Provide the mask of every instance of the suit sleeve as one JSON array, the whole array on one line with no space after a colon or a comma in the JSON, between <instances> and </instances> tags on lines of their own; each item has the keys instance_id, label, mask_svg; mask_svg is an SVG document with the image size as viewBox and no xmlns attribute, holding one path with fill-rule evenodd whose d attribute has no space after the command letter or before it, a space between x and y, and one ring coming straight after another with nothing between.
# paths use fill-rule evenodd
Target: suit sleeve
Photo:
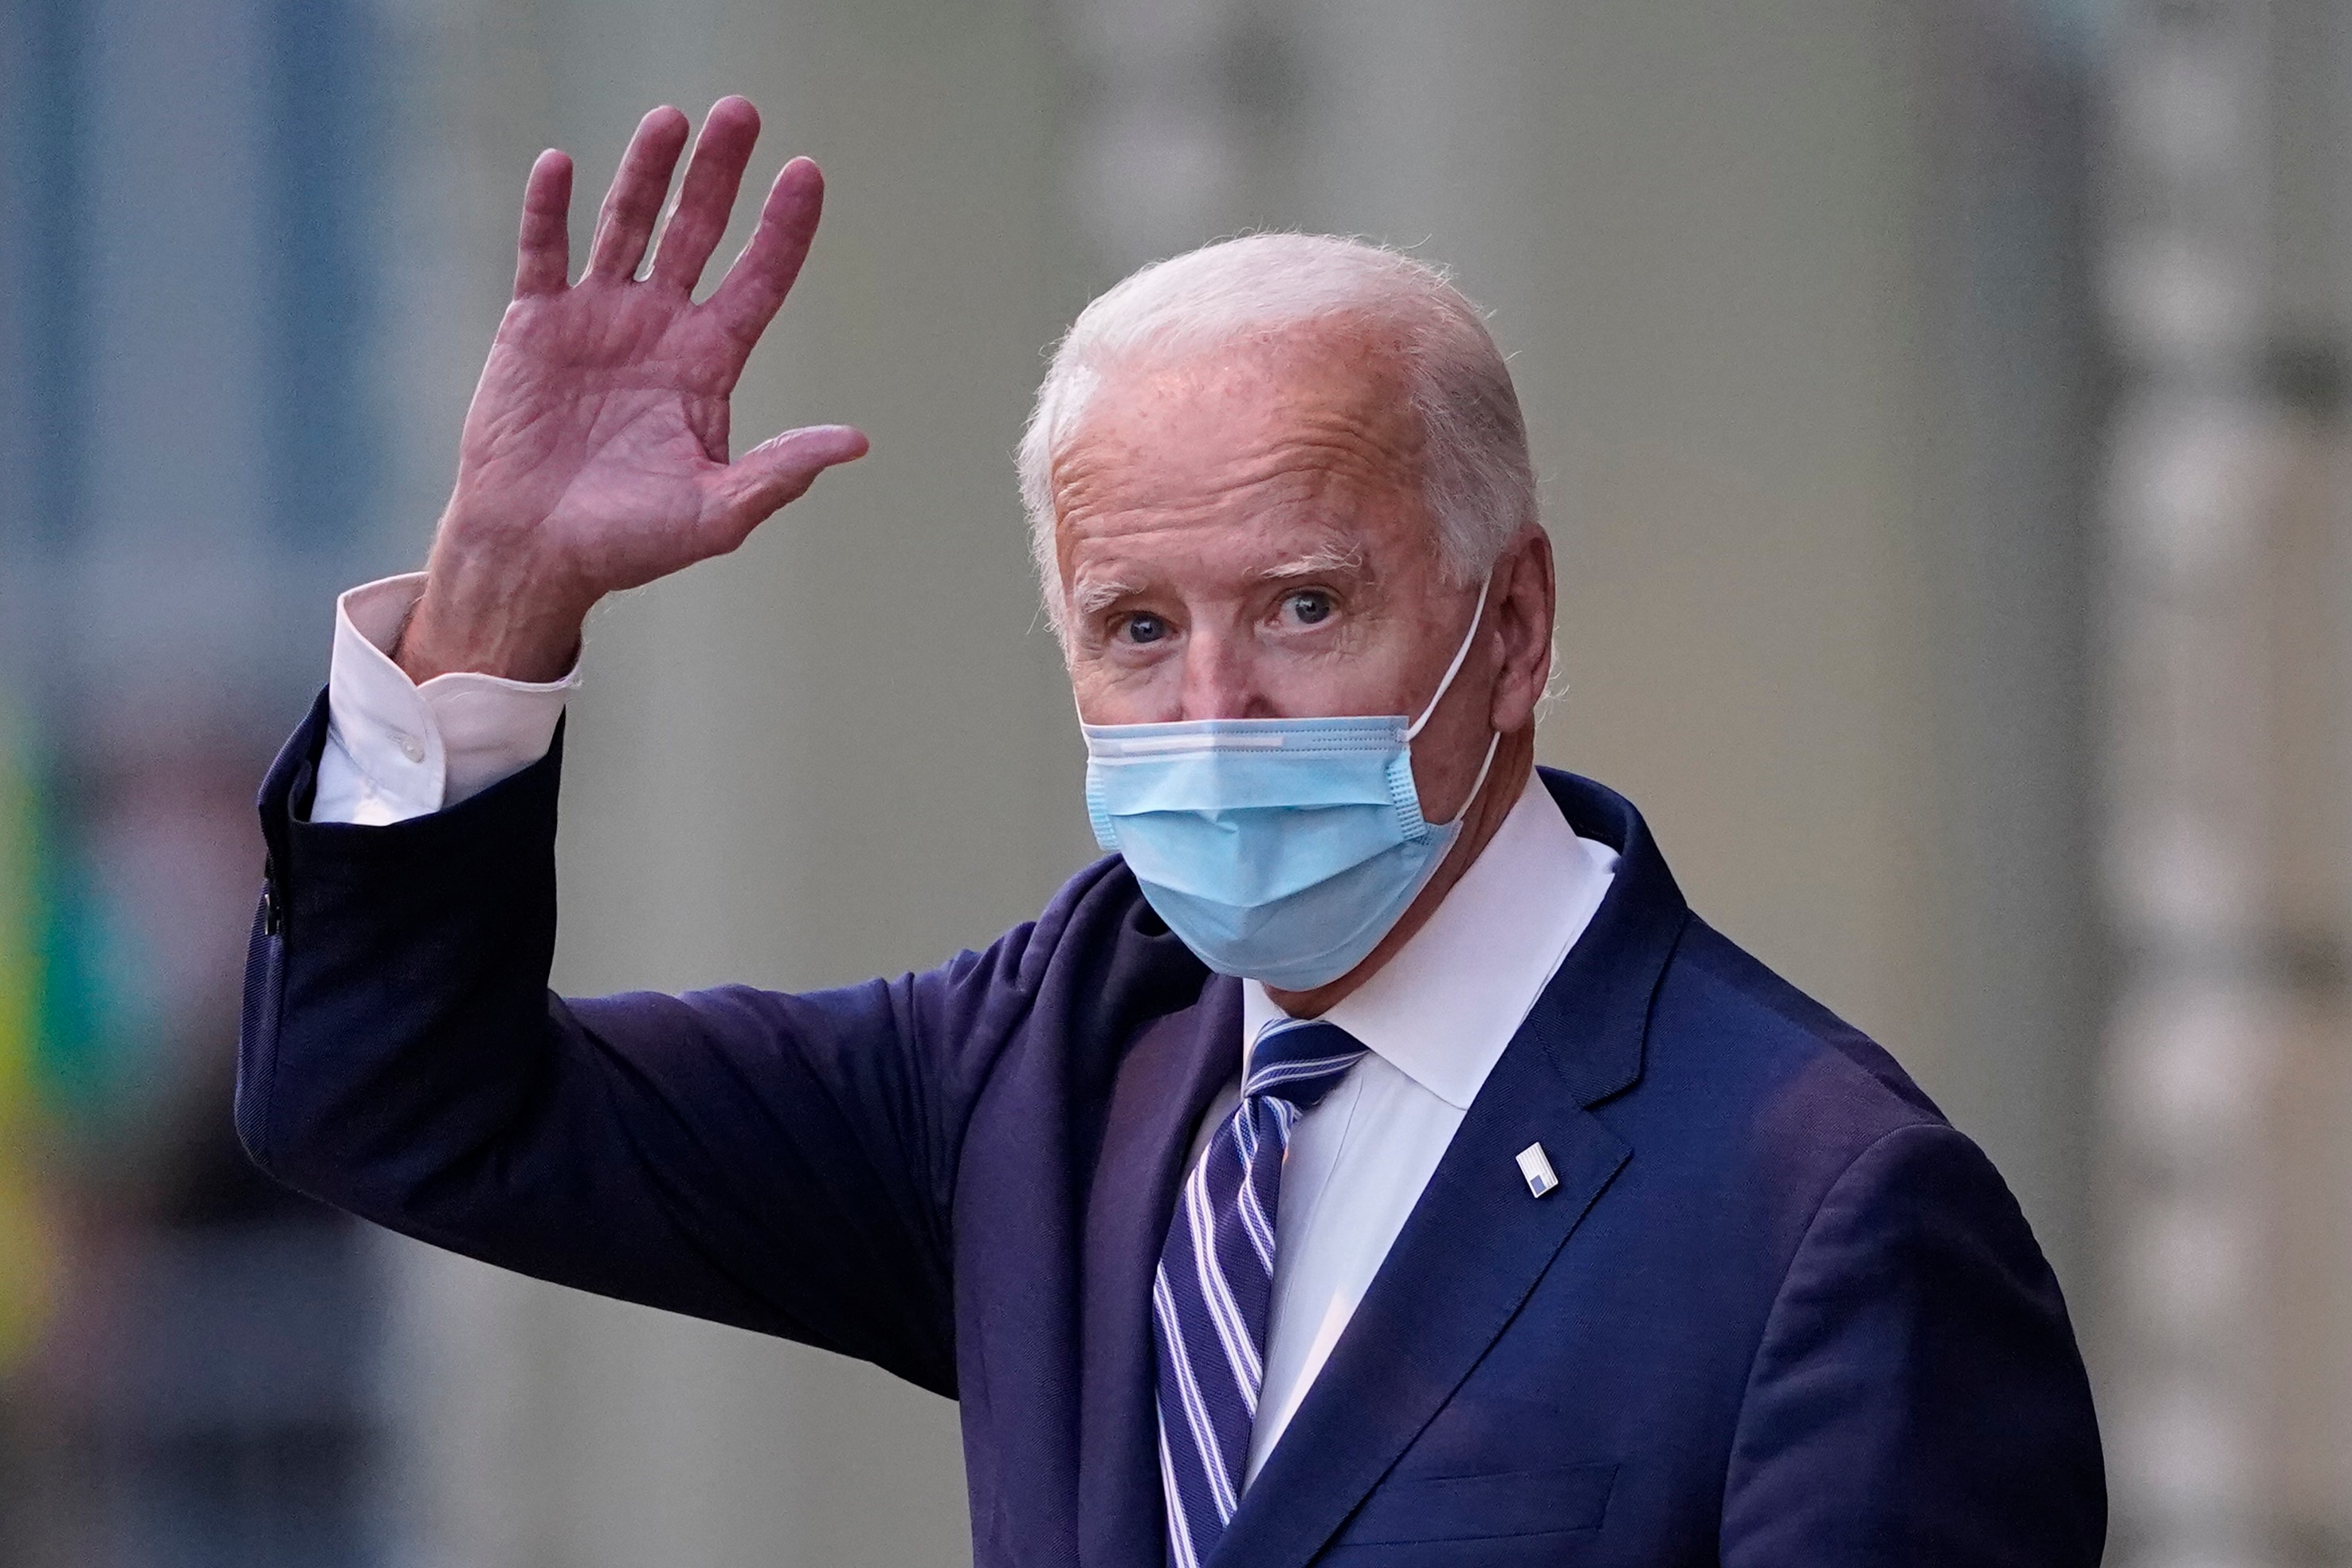
<instances>
[{"instance_id":1,"label":"suit sleeve","mask_svg":"<svg viewBox=\"0 0 2352 1568\"><path fill-rule=\"evenodd\" d=\"M1945 1125L1921 1123L1888 1132L1866 1149L1831 1186L1798 1248L1771 1312L1749 1379L1727 1474L1720 1555L1727 1568L1817 1568L1895 1563L1972 1568L2092 1568L2101 1558L2105 1512L2103 1467L2089 1389L2058 1288L2008 1189L1974 1143Z\"/></svg>"},{"instance_id":2,"label":"suit sleeve","mask_svg":"<svg viewBox=\"0 0 2352 1568\"><path fill-rule=\"evenodd\" d=\"M392 826L363 827L302 820L325 723L322 701L273 770L261 803L272 865L250 952L236 1110L239 1133L256 1162L294 1187L425 1241L566 1285L798 1340L875 1362L928 1388L952 1394L954 1365L949 1213L956 1153L987 1049L1022 1013L1029 927L931 973L797 997L742 989L566 1002L546 989L555 935L554 829L561 750L459 806Z\"/></svg>"}]
</instances>

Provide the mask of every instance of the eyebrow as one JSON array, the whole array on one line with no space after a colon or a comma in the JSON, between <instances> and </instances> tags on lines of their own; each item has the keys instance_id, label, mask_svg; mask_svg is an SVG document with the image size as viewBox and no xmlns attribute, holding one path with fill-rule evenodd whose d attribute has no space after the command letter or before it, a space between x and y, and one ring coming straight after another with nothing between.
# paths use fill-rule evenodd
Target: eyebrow
<instances>
[{"instance_id":1,"label":"eyebrow","mask_svg":"<svg viewBox=\"0 0 2352 1568\"><path fill-rule=\"evenodd\" d=\"M1255 574L1260 582L1281 582L1329 574L1352 574L1360 572L1364 564L1364 552L1360 544L1340 545L1328 542L1295 559L1265 568Z\"/></svg>"},{"instance_id":2,"label":"eyebrow","mask_svg":"<svg viewBox=\"0 0 2352 1568\"><path fill-rule=\"evenodd\" d=\"M1361 545L1341 545L1327 542L1296 558L1264 568L1253 575L1258 582L1277 583L1331 574L1354 574L1363 569L1364 554ZM1088 616L1143 590L1139 585L1122 578L1082 575L1073 585L1069 599L1075 615Z\"/></svg>"},{"instance_id":3,"label":"eyebrow","mask_svg":"<svg viewBox=\"0 0 2352 1568\"><path fill-rule=\"evenodd\" d=\"M1123 580L1112 578L1082 576L1073 585L1071 599L1076 613L1081 616L1090 616L1139 591L1137 585Z\"/></svg>"}]
</instances>

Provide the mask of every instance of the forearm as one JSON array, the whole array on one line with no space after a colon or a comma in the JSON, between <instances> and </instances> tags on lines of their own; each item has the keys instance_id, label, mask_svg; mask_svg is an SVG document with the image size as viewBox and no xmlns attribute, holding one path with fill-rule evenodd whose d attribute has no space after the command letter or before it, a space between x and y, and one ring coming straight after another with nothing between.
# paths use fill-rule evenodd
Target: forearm
<instances>
[{"instance_id":1,"label":"forearm","mask_svg":"<svg viewBox=\"0 0 2352 1568\"><path fill-rule=\"evenodd\" d=\"M289 1184L389 1224L430 1161L482 1146L497 1128L519 1121L549 1039L546 978L554 934L552 844L556 756L463 807L376 828L309 821L305 795L312 758L324 762L323 714L315 709L264 784L261 816L270 851L268 902L249 966L237 1095L237 1127L254 1158Z\"/></svg>"},{"instance_id":2,"label":"forearm","mask_svg":"<svg viewBox=\"0 0 2352 1568\"><path fill-rule=\"evenodd\" d=\"M553 754L461 806L382 828L310 823L299 813L305 761L320 748L316 711L264 788L275 912L255 932L236 1094L237 1130L255 1161L288 1184L402 1233L508 1268L589 1289L772 1332L795 1334L791 1319L702 1261L636 1151L645 1143L612 1061L546 985L555 931L553 840L560 755Z\"/></svg>"},{"instance_id":3,"label":"forearm","mask_svg":"<svg viewBox=\"0 0 2352 1568\"><path fill-rule=\"evenodd\" d=\"M930 1070L907 1030L910 981L797 997L745 990L565 1002L546 989L555 932L554 844L560 750L460 805L382 827L308 821L304 792L326 745L322 702L273 769L261 799L272 886L250 952L236 1110L238 1131L256 1162L291 1186L415 1237L541 1279L862 1355L938 1389L953 1385L939 1176L944 1135Z\"/></svg>"}]
</instances>

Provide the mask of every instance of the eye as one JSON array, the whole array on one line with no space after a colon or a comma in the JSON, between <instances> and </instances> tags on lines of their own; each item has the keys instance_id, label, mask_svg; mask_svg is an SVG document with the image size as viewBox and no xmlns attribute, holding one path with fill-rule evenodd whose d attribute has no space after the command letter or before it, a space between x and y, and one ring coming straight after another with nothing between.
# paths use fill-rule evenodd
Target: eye
<instances>
[{"instance_id":1,"label":"eye","mask_svg":"<svg viewBox=\"0 0 2352 1568\"><path fill-rule=\"evenodd\" d=\"M1295 592L1286 596L1285 606L1299 625L1311 626L1321 624L1333 613L1335 606L1331 595L1322 589L1307 589Z\"/></svg>"},{"instance_id":2,"label":"eye","mask_svg":"<svg viewBox=\"0 0 2352 1568\"><path fill-rule=\"evenodd\" d=\"M1168 635L1169 626L1161 617L1148 612L1139 612L1125 618L1118 628L1118 635L1130 644L1148 645L1162 639Z\"/></svg>"}]
</instances>

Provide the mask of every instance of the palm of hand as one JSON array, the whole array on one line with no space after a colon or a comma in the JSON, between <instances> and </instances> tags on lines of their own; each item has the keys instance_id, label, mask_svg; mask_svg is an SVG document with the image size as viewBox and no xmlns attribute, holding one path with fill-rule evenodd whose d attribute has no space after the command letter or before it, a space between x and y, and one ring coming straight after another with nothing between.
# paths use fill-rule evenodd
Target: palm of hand
<instances>
[{"instance_id":1,"label":"palm of hand","mask_svg":"<svg viewBox=\"0 0 2352 1568\"><path fill-rule=\"evenodd\" d=\"M510 524L535 536L535 552L602 592L635 587L739 544L749 525L715 502L714 480L729 465L730 393L741 366L742 351L696 314L686 295L588 279L562 295L520 298L509 310L467 418L461 447L460 489L499 494Z\"/></svg>"},{"instance_id":2,"label":"palm of hand","mask_svg":"<svg viewBox=\"0 0 2352 1568\"><path fill-rule=\"evenodd\" d=\"M541 154L526 190L514 295L465 423L457 485L436 540L425 590L396 649L400 663L415 680L459 668L549 680L570 660L585 613L604 594L635 586L738 546L764 518L805 491L825 468L864 454L864 436L844 426L793 429L730 460L730 399L751 349L782 302L806 254L822 206L823 181L813 163L794 159L777 175L750 243L705 301L692 295L725 226L759 126L756 111L741 99L724 100L711 110L652 268L638 275L688 129L677 110L657 110L642 121L605 199L586 274L569 281L570 161L558 152Z\"/></svg>"}]
</instances>

